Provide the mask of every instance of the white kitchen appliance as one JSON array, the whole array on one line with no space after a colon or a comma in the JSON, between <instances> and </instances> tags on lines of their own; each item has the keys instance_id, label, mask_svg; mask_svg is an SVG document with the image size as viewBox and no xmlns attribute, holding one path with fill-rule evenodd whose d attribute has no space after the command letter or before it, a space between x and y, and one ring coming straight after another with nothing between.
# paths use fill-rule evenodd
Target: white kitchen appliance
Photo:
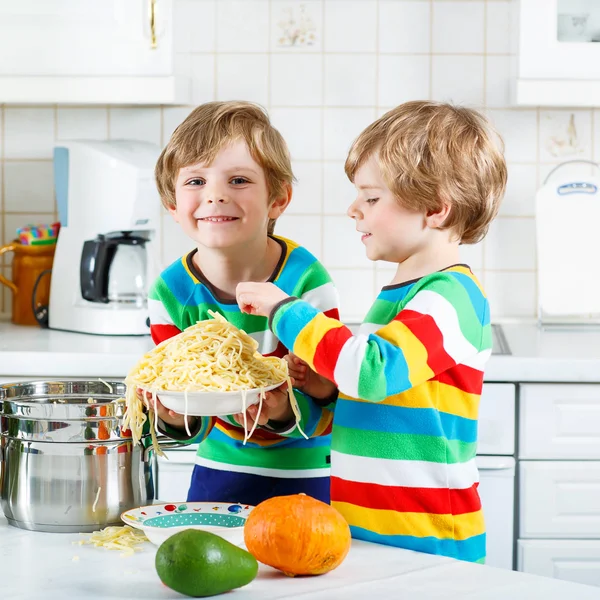
<instances>
[{"instance_id":1,"label":"white kitchen appliance","mask_svg":"<svg viewBox=\"0 0 600 600\"><path fill-rule=\"evenodd\" d=\"M541 324L559 324L600 323L600 279L597 272L600 253L600 237L598 228L600 221L600 166L588 161L569 161L556 167L548 176L536 196L537 271L538 283L538 316Z\"/></svg>"},{"instance_id":2,"label":"white kitchen appliance","mask_svg":"<svg viewBox=\"0 0 600 600\"><path fill-rule=\"evenodd\" d=\"M118 140L114 141L67 141L54 148L54 165L55 187L61 230L58 239L53 266L49 306L49 328L104 335L141 335L149 333L147 299L148 285L157 273L152 247L159 224L161 204L152 174L161 149L156 145L141 141Z\"/></svg>"}]
</instances>

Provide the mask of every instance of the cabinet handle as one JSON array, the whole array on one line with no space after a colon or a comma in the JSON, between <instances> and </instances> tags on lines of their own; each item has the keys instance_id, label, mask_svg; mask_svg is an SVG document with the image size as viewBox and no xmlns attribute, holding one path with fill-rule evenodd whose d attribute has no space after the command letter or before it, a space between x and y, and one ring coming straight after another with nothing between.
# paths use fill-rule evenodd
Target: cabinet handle
<instances>
[{"instance_id":1,"label":"cabinet handle","mask_svg":"<svg viewBox=\"0 0 600 600\"><path fill-rule=\"evenodd\" d=\"M151 48L156 50L157 46L156 21L156 0L149 0L150 4L149 5L150 26Z\"/></svg>"}]
</instances>

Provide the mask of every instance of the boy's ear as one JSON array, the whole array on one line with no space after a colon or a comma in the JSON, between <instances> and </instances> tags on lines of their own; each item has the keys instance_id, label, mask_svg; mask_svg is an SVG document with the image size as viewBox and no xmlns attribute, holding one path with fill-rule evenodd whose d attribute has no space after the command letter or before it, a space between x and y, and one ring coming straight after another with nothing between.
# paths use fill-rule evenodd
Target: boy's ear
<instances>
[{"instance_id":1,"label":"boy's ear","mask_svg":"<svg viewBox=\"0 0 600 600\"><path fill-rule=\"evenodd\" d=\"M436 229L441 228L448 217L450 213L451 209L451 205L447 202L443 202L441 207L439 211L429 212L426 216L426 223L429 228Z\"/></svg>"},{"instance_id":2,"label":"boy's ear","mask_svg":"<svg viewBox=\"0 0 600 600\"><path fill-rule=\"evenodd\" d=\"M178 222L176 207L168 207L168 211L176 222Z\"/></svg>"},{"instance_id":3,"label":"boy's ear","mask_svg":"<svg viewBox=\"0 0 600 600\"><path fill-rule=\"evenodd\" d=\"M269 208L268 218L272 219L276 219L280 217L287 208L292 198L292 185L286 185L283 191L281 196L273 200Z\"/></svg>"}]
</instances>

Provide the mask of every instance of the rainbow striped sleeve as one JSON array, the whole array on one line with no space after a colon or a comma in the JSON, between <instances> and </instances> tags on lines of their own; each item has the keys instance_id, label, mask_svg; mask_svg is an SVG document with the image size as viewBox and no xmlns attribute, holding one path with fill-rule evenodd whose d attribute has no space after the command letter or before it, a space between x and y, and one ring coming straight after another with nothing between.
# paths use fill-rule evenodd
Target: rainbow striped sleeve
<instances>
[{"instance_id":1,"label":"rainbow striped sleeve","mask_svg":"<svg viewBox=\"0 0 600 600\"><path fill-rule=\"evenodd\" d=\"M487 303L474 301L472 290L451 272L440 272L422 278L413 285L400 304L397 314L388 322L378 327L376 333L352 335L351 331L338 320L327 317L306 302L294 299L278 307L271 317L272 330L285 346L310 365L313 370L335 382L343 395L379 403L391 396L415 387L456 365L487 359L481 351L491 347Z\"/></svg>"}]
</instances>

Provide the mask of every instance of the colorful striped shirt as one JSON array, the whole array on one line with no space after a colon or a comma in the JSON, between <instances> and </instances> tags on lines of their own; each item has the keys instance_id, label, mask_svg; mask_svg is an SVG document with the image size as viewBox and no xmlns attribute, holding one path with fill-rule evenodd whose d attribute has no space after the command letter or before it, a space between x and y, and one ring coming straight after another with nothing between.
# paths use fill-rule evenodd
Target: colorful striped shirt
<instances>
[{"instance_id":1,"label":"colorful striped shirt","mask_svg":"<svg viewBox=\"0 0 600 600\"><path fill-rule=\"evenodd\" d=\"M188 443L199 443L196 463L209 468L274 477L300 478L329 476L330 460L330 438L332 413L319 407L308 397L296 390L296 395L302 415L300 426L310 439L304 439L295 427L290 431L280 433L259 427L244 447L244 430L230 417L202 418ZM227 320L245 331L257 341L261 354L282 357L289 351L269 329L267 318L242 313L235 300L220 300L218 293L193 264L194 250L166 268L153 285L149 295L149 304L152 338L156 344L169 338L198 321L210 318L208 310L221 313ZM287 293L298 297L332 317L339 318L339 303L338 294L327 271L306 249L287 239L272 236L282 247L281 258L269 280ZM172 437L182 439L182 434L163 424L162 429Z\"/></svg>"},{"instance_id":2,"label":"colorful striped shirt","mask_svg":"<svg viewBox=\"0 0 600 600\"><path fill-rule=\"evenodd\" d=\"M483 368L491 353L491 331L488 303L480 284L467 266L457 265L419 279L383 288L356 335L340 322L330 318L301 300L292 299L277 306L271 316L271 327L281 341L320 374L334 380L340 391L334 415L331 461L331 504L345 516L355 538L482 563L485 556L485 526L477 489L479 478L475 463L478 408L483 382Z\"/></svg>"}]
</instances>

